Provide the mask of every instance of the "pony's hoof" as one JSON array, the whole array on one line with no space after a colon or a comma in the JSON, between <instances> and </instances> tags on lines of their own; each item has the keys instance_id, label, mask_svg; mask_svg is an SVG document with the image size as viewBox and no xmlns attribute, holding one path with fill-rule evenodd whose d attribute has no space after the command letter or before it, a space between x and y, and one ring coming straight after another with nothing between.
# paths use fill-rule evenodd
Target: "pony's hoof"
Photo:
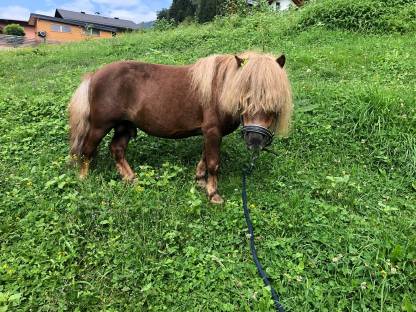
<instances>
[{"instance_id":1,"label":"pony's hoof","mask_svg":"<svg viewBox=\"0 0 416 312\"><path fill-rule=\"evenodd\" d=\"M88 177L88 173L84 171L81 171L79 175L79 179L82 181L86 179Z\"/></svg>"},{"instance_id":2,"label":"pony's hoof","mask_svg":"<svg viewBox=\"0 0 416 312\"><path fill-rule=\"evenodd\" d=\"M214 204L223 204L224 200L222 198L219 194L215 194L215 196L214 194L210 200L211 203Z\"/></svg>"},{"instance_id":3,"label":"pony's hoof","mask_svg":"<svg viewBox=\"0 0 416 312\"><path fill-rule=\"evenodd\" d=\"M123 177L123 181L127 183L134 184L136 184L138 181L137 177L135 176L137 175L133 175L131 176Z\"/></svg>"}]
</instances>

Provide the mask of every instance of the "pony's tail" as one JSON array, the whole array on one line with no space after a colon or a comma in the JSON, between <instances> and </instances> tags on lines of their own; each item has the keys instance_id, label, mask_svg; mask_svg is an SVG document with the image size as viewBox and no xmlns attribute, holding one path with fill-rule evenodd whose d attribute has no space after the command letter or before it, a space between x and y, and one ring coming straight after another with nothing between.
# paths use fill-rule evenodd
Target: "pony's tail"
<instances>
[{"instance_id":1,"label":"pony's tail","mask_svg":"<svg viewBox=\"0 0 416 312\"><path fill-rule=\"evenodd\" d=\"M91 77L91 75L87 75L84 79L79 86L75 92L70 102L69 107L69 114L70 136L70 156L74 158L81 157L83 152L82 149L83 144L90 127L89 117L90 113L89 92Z\"/></svg>"}]
</instances>

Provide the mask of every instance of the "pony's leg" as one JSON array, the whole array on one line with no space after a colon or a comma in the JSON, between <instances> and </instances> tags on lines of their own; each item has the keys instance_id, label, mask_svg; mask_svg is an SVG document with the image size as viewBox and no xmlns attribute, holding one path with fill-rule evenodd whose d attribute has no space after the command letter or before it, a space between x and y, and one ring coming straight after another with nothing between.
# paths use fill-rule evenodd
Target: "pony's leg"
<instances>
[{"instance_id":1,"label":"pony's leg","mask_svg":"<svg viewBox=\"0 0 416 312\"><path fill-rule=\"evenodd\" d=\"M80 172L80 179L84 179L87 177L91 161L102 138L107 134L108 130L104 128L95 128L91 127L83 144L82 153L81 165Z\"/></svg>"},{"instance_id":2,"label":"pony's leg","mask_svg":"<svg viewBox=\"0 0 416 312\"><path fill-rule=\"evenodd\" d=\"M135 174L128 163L125 156L125 152L129 141L132 136L134 136L135 129L131 129L130 126L122 124L115 127L114 136L111 143L110 148L111 153L116 162L116 166L118 171L122 177L122 179L129 182L135 180Z\"/></svg>"},{"instance_id":3,"label":"pony's leg","mask_svg":"<svg viewBox=\"0 0 416 312\"><path fill-rule=\"evenodd\" d=\"M215 128L209 130L204 133L205 143L205 153L207 169L208 175L206 188L210 201L215 204L219 204L223 203L223 199L221 197L218 192L217 181L217 177L219 166L219 162L220 158L219 155L221 140L221 136L219 131Z\"/></svg>"},{"instance_id":4,"label":"pony's leg","mask_svg":"<svg viewBox=\"0 0 416 312\"><path fill-rule=\"evenodd\" d=\"M203 150L201 159L198 163L196 169L196 181L198 185L202 188L206 188L207 181L206 180L207 170L205 154L205 150L204 152Z\"/></svg>"}]
</instances>

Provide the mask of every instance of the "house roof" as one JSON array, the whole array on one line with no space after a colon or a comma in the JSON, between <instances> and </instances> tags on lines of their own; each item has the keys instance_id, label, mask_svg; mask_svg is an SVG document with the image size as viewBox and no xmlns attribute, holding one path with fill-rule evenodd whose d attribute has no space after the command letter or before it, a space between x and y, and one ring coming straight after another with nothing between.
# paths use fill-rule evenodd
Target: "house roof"
<instances>
[{"instance_id":1,"label":"house roof","mask_svg":"<svg viewBox=\"0 0 416 312\"><path fill-rule=\"evenodd\" d=\"M15 23L21 25L28 25L28 23L29 22L20 20L8 19L0 19L0 23L4 23L8 24Z\"/></svg>"},{"instance_id":2,"label":"house roof","mask_svg":"<svg viewBox=\"0 0 416 312\"><path fill-rule=\"evenodd\" d=\"M134 30L139 28L139 25L138 25L132 21L123 19L107 17L102 16L98 15L87 14L83 12L77 12L61 9L56 9L55 14L55 18L61 18L67 20L72 20L90 24L101 25L118 28L119 29L130 29Z\"/></svg>"},{"instance_id":3,"label":"house roof","mask_svg":"<svg viewBox=\"0 0 416 312\"><path fill-rule=\"evenodd\" d=\"M39 14L31 13L29 20L29 25L35 25L36 18L37 19L52 21L57 22L65 24L81 26L85 26L87 25L100 30L103 30L111 32L116 32L118 28L114 27L111 27L103 25L96 24L94 23L90 23L74 20L70 20L54 17Z\"/></svg>"}]
</instances>

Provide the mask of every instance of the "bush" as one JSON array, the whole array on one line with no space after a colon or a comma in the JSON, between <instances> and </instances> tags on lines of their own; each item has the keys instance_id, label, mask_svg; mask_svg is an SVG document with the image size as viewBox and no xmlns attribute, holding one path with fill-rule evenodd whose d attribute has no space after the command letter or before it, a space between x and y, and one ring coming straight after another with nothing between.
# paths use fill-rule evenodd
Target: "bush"
<instances>
[{"instance_id":1,"label":"bush","mask_svg":"<svg viewBox=\"0 0 416 312\"><path fill-rule=\"evenodd\" d=\"M232 15L236 14L241 15L246 15L249 10L247 4L248 3L244 0L225 0L223 3L221 10L222 15Z\"/></svg>"},{"instance_id":2,"label":"bush","mask_svg":"<svg viewBox=\"0 0 416 312\"><path fill-rule=\"evenodd\" d=\"M385 20L385 28L390 30L390 31L402 33L412 31L416 31L416 4L404 6L399 12L389 15Z\"/></svg>"},{"instance_id":3,"label":"bush","mask_svg":"<svg viewBox=\"0 0 416 312\"><path fill-rule=\"evenodd\" d=\"M3 30L3 33L7 35L21 36L25 36L24 28L18 24L10 24L6 26L5 26Z\"/></svg>"},{"instance_id":4,"label":"bush","mask_svg":"<svg viewBox=\"0 0 416 312\"><path fill-rule=\"evenodd\" d=\"M382 2L389 5L393 6L398 5L413 4L416 2L413 0L379 0Z\"/></svg>"},{"instance_id":5,"label":"bush","mask_svg":"<svg viewBox=\"0 0 416 312\"><path fill-rule=\"evenodd\" d=\"M163 18L155 21L154 28L154 29L159 31L163 31L174 28L176 25L175 21L173 19L169 19Z\"/></svg>"},{"instance_id":6,"label":"bush","mask_svg":"<svg viewBox=\"0 0 416 312\"><path fill-rule=\"evenodd\" d=\"M341 0L321 0L312 2L304 7L302 11L299 26L302 28L314 26L324 26L330 28L344 29L355 31L365 31L381 33L390 32L407 32L415 29L416 21L414 18L416 7L414 0L363 0L359 1Z\"/></svg>"}]
</instances>

